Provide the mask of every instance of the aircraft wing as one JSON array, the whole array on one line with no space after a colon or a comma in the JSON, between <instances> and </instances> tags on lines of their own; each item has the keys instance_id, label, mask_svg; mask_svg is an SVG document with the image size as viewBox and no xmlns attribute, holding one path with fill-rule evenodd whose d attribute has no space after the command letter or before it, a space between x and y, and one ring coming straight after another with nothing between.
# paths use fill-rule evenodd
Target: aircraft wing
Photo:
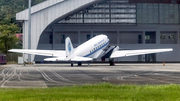
<instances>
[{"instance_id":1,"label":"aircraft wing","mask_svg":"<svg viewBox=\"0 0 180 101\"><path fill-rule=\"evenodd\" d=\"M114 58L123 57L130 56L141 55L146 54L157 53L164 52L173 51L173 49L171 48L167 49L150 49L136 50L120 50L116 51L111 54L110 58Z\"/></svg>"},{"instance_id":2,"label":"aircraft wing","mask_svg":"<svg viewBox=\"0 0 180 101\"><path fill-rule=\"evenodd\" d=\"M12 52L20 53L31 54L36 55L49 56L53 56L62 57L66 57L66 53L65 50L35 50L21 49L12 49L7 51Z\"/></svg>"},{"instance_id":3,"label":"aircraft wing","mask_svg":"<svg viewBox=\"0 0 180 101\"><path fill-rule=\"evenodd\" d=\"M12 49L8 51L11 52L21 53L30 54L36 55L49 56L55 56L58 58L47 58L43 60L48 61L89 61L94 60L92 58L82 57L76 56L72 58L68 59L67 57L66 59L66 51L60 50L61 51L57 50L35 50L21 49Z\"/></svg>"}]
</instances>

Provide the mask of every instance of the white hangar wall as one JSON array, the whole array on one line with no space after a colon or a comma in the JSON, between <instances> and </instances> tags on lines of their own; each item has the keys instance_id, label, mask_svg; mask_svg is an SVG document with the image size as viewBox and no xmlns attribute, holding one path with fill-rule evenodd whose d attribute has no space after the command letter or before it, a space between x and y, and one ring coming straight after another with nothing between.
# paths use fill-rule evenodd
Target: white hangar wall
<instances>
[{"instance_id":1,"label":"white hangar wall","mask_svg":"<svg viewBox=\"0 0 180 101\"><path fill-rule=\"evenodd\" d=\"M50 24L54 21L63 16L77 9L82 7L83 6L91 3L96 1L102 1L100 0L48 0L44 2L34 6L31 9L31 47L32 49L36 49L38 44L39 38L41 34L49 24ZM28 9L25 10L16 14L16 20L23 21L23 38L24 42L23 43L23 47L24 49L28 49ZM35 59L34 58L33 54L31 57L31 60ZM27 59L27 55L25 55L26 60Z\"/></svg>"}]
</instances>

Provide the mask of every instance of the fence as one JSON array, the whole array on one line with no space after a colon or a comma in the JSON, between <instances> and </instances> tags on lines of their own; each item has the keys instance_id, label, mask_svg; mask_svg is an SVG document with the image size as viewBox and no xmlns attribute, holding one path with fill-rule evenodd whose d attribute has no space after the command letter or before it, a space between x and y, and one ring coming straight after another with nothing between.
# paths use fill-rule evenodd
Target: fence
<instances>
[{"instance_id":1,"label":"fence","mask_svg":"<svg viewBox=\"0 0 180 101\"><path fill-rule=\"evenodd\" d=\"M6 57L7 62L13 62L18 63L18 57L22 57L24 55L20 53L8 53Z\"/></svg>"}]
</instances>

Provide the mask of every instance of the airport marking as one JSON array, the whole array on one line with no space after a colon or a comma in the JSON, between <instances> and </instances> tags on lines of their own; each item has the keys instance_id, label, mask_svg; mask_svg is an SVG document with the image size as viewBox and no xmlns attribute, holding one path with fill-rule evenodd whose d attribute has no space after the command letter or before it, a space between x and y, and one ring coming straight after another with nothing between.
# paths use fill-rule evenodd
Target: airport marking
<instances>
[{"instance_id":1,"label":"airport marking","mask_svg":"<svg viewBox=\"0 0 180 101\"><path fill-rule=\"evenodd\" d=\"M154 80L164 83L169 84L173 84L170 82L168 82L156 79L148 77L143 77L146 78L150 80ZM141 75L141 77L142 77L142 76Z\"/></svg>"},{"instance_id":2,"label":"airport marking","mask_svg":"<svg viewBox=\"0 0 180 101\"><path fill-rule=\"evenodd\" d=\"M37 70L36 66L34 66L34 69Z\"/></svg>"},{"instance_id":3,"label":"airport marking","mask_svg":"<svg viewBox=\"0 0 180 101\"><path fill-rule=\"evenodd\" d=\"M7 65L3 65L0 69L0 71L7 67Z\"/></svg>"}]
</instances>

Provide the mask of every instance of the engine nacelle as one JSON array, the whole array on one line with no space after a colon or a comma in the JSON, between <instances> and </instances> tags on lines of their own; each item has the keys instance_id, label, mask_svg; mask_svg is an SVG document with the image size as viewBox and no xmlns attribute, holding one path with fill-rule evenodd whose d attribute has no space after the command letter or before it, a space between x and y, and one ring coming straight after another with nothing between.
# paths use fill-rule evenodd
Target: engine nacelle
<instances>
[{"instance_id":1,"label":"engine nacelle","mask_svg":"<svg viewBox=\"0 0 180 101\"><path fill-rule=\"evenodd\" d=\"M114 52L119 50L119 46L109 46L105 49L104 50L104 51L101 56L101 60L104 61L105 61L105 58L110 58L111 54Z\"/></svg>"}]
</instances>

